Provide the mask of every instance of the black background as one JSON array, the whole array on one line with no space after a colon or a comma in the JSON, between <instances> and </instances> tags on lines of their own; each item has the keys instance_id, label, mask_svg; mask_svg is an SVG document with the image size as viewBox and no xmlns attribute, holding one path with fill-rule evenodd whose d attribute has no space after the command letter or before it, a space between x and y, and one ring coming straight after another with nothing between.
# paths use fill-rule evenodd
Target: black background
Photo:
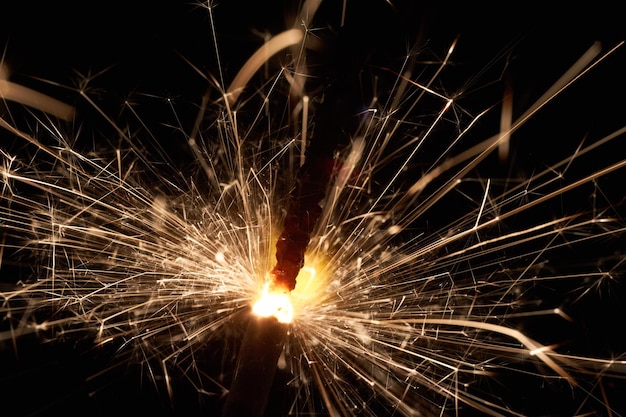
<instances>
[{"instance_id":1,"label":"black background","mask_svg":"<svg viewBox=\"0 0 626 417\"><path fill-rule=\"evenodd\" d=\"M4 46L4 57L14 80L72 102L76 94L37 81L37 77L71 84L77 71L83 74L109 69L93 83L103 87L102 105L114 113L116 105L131 91L143 91L192 103L198 101L208 85L180 57L185 57L203 72L217 74L218 70L207 12L202 5L186 1L113 1L12 1L1 5L0 45ZM591 3L579 11L570 3L567 8L550 10L521 3L477 8L468 4L461 6L432 2L398 2L396 11L382 1L348 1L348 26L338 53L344 59L330 63L331 73L349 77L349 70L371 64L397 67L408 47L416 43L428 42L432 49L443 51L456 36L460 36L455 58L461 74L471 77L499 53L510 50L510 75L517 91L516 106L523 108L535 99L597 39L609 47L624 39L622 16L617 7ZM35 339L25 339L18 359L10 346L3 345L0 378L0 400L8 406L0 408L0 414L9 416L62 414L67 415L171 415L165 400L144 381L143 387L139 384L137 370L113 372L109 381L97 380L98 387L84 381L86 377L110 365L111 352L91 350L85 340L63 345L39 345ZM549 119L537 118L535 125L547 134L554 128L563 137L588 131L600 134L622 126L626 120L625 54L621 51L603 67L590 75L550 113ZM277 33L285 28L286 12L297 8L285 1L240 2L222 0L213 9L223 72L227 84L242 64L260 46L259 32ZM177 412L186 415L211 415L198 407L194 394L188 391L178 402ZM329 21L336 25L342 2L330 1L323 4L315 22ZM614 323L598 320L597 336L620 332ZM542 153L561 146L558 142L547 145L538 138L527 146L532 150L541 144ZM597 306L590 306L590 315L597 314ZM482 100L479 93L468 100ZM614 184L620 194L623 184ZM459 77L459 86L466 80Z\"/></svg>"}]
</instances>

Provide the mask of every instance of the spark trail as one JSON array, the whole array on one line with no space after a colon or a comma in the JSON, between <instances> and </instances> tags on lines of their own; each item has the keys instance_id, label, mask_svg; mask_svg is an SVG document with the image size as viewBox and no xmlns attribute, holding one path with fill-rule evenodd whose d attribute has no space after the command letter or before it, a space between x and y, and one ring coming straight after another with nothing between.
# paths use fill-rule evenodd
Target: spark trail
<instances>
[{"instance_id":1,"label":"spark trail","mask_svg":"<svg viewBox=\"0 0 626 417\"><path fill-rule=\"evenodd\" d=\"M180 388L190 383L205 411L221 406L230 386L247 322L275 263L276 249L300 167L324 170L313 175L321 200L307 244L303 265L289 295L293 310L277 369L286 399L280 410L285 415L624 415L617 398L626 373L625 350L618 344L589 346L584 337L587 327L613 318L587 319L620 298L624 267L623 187L612 187L623 175L626 161L621 153L626 127L620 120L603 130L571 133L562 127L558 150L541 143L525 144L535 120L541 122L540 134L548 136L550 107L575 96L577 86L624 56L622 43L587 45L549 81L555 83L520 109L501 113L497 100L472 103L472 91L494 85L482 72L509 63L503 58L481 64L478 75L455 66L467 45L454 39L436 51L420 43L399 61L359 65L360 77L331 71L321 78L313 65L338 26L345 36L336 53L346 53L360 35L358 15L340 8L329 18L315 2L306 2L301 15L282 29L286 45L255 61L254 69L240 78L226 70L220 28L224 26L219 6L195 10L207 17L218 70L210 75L189 66L209 91L187 115L174 100L159 99L173 141L167 142L136 100L124 100L121 116L115 118L98 100L97 79L84 75L74 87L64 87L90 117L56 101L41 107L2 90L6 108L2 118L0 223L3 279L0 300L2 348L18 361L33 340L46 344L90 346L88 351L111 352L111 365L89 379L98 382L117 367L137 365L162 396L181 408ZM327 101L333 80L358 79L357 118L333 139L328 137L337 126ZM322 132L329 144L322 159L337 161L331 176L319 160L302 161L305 147ZM507 174L491 162L508 143ZM1 88L27 89L4 71ZM546 153L540 161L524 160L524 148ZM235 98L223 80L236 79ZM577 104L593 109L586 97ZM185 156L175 161L171 148Z\"/></svg>"}]
</instances>

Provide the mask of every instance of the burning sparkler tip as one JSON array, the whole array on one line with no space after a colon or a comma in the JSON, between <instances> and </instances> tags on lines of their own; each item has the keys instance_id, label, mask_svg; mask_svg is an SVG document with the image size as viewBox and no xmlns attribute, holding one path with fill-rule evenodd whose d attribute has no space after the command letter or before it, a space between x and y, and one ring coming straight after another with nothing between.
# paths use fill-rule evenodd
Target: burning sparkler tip
<instances>
[{"instance_id":1,"label":"burning sparkler tip","mask_svg":"<svg viewBox=\"0 0 626 417\"><path fill-rule=\"evenodd\" d=\"M268 280L263 287L260 298L254 303L252 310L254 314L260 317L274 317L281 323L290 323L293 318L293 308L289 289L282 285L271 280Z\"/></svg>"}]
</instances>

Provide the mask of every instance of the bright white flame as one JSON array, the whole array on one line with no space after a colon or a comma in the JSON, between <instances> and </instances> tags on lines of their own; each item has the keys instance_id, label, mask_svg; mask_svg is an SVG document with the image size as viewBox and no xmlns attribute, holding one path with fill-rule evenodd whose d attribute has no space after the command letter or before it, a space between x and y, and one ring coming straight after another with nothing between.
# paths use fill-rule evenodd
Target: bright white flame
<instances>
[{"instance_id":1,"label":"bright white flame","mask_svg":"<svg viewBox=\"0 0 626 417\"><path fill-rule=\"evenodd\" d=\"M274 316L280 323L288 323L292 321L293 317L293 309L290 294L280 289L270 288L270 284L266 283L263 288L263 291L261 297L253 306L253 311L257 316L266 317Z\"/></svg>"}]
</instances>

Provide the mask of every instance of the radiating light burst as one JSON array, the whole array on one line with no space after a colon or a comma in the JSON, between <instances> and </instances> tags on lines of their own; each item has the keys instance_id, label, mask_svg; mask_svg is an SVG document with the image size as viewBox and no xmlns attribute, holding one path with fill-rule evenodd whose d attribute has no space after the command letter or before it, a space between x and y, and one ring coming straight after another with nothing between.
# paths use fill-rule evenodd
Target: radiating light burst
<instances>
[{"instance_id":1,"label":"radiating light burst","mask_svg":"<svg viewBox=\"0 0 626 417\"><path fill-rule=\"evenodd\" d=\"M624 266L623 192L609 190L610 181L620 181L626 160L612 149L625 139L626 125L599 137L571 138L579 147L563 147L557 159L529 168L529 174L487 175L491 155L504 148L514 149L510 134L522 135L530 120L572 87L573 82L624 52L622 45L592 46L545 94L515 117L507 112L486 136L483 122L501 110L496 102L483 103L478 110L463 107L463 96L447 92L440 75L454 62L456 39L438 60L419 47L394 68L373 68L374 81L365 88L358 129L350 133L350 144L336 147L337 167L328 187L321 214L294 291L280 294L290 331L278 368L288 376L285 389L289 394L286 415L503 415L623 415L607 388L626 377L624 351L590 351L579 339L580 306L590 299L610 300L610 291L620 291ZM0 216L3 264L31 271L10 288L2 282L2 340L19 356L21 339L30 334L61 343L90 339L96 347L115 346L120 361L141 364L154 385L175 400L180 376L192 382L200 397L218 398L226 394L244 321L267 286L287 197L303 159L303 148L315 137L315 106L323 106L322 98L308 96L306 52L318 30L304 17L296 22L281 56L263 61L271 70L235 88L236 98L221 79L236 78L234 74L205 75L210 91L198 102L196 126L174 125L174 131L183 136L189 162L182 169L172 162L134 101L124 102L124 124L105 112L91 93L89 79L68 90L102 116L102 124L114 128L114 137L98 138L94 147L80 129L9 100L0 126L12 138L2 145ZM219 53L219 8L203 10L210 17ZM542 410L542 397L525 394L529 385L556 398ZM174 121L183 116L172 100L163 100ZM204 368L206 351L219 368ZM302 8L314 13L313 1Z\"/></svg>"}]
</instances>

